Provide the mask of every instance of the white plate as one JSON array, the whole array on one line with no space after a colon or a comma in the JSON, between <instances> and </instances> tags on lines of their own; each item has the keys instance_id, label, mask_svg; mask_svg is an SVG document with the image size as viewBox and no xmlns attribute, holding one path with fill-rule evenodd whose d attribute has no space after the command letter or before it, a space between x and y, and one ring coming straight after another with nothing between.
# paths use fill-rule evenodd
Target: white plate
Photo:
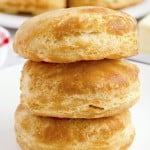
<instances>
[{"instance_id":1,"label":"white plate","mask_svg":"<svg viewBox=\"0 0 150 150\"><path fill-rule=\"evenodd\" d=\"M23 22L29 18L31 17L27 16L15 15L12 14L0 13L0 25L1 25L5 27L17 29ZM142 17L148 13L150 12L150 0L144 0L143 2L138 4L134 6L129 7L125 9L122 10L126 12L128 13L138 19L138 18Z\"/></svg>"},{"instance_id":2,"label":"white plate","mask_svg":"<svg viewBox=\"0 0 150 150\"><path fill-rule=\"evenodd\" d=\"M143 0L143 2L138 4L131 7L129 7L121 10L133 16L138 19L139 18L140 18L149 13L150 13L150 0Z\"/></svg>"},{"instance_id":3,"label":"white plate","mask_svg":"<svg viewBox=\"0 0 150 150\"><path fill-rule=\"evenodd\" d=\"M0 119L1 117L0 124L0 149L3 150L19 150L19 146L17 144L15 140L14 125L14 113L16 108L19 103L19 93L20 95L19 87L20 73L22 66L18 66L16 67L12 67L8 69L2 70L0 72ZM149 118L150 110L150 99L149 101L150 95L150 79L149 81L150 73L150 66L142 64L139 64L140 70L141 70L140 77L142 85L141 90L142 88L141 99L139 102L132 110L133 121L136 128L136 137L133 144L130 149L131 150L150 150L150 116Z\"/></svg>"},{"instance_id":4,"label":"white plate","mask_svg":"<svg viewBox=\"0 0 150 150\"><path fill-rule=\"evenodd\" d=\"M16 29L26 20L31 17L27 16L16 15L3 13L0 12L0 25L6 27Z\"/></svg>"}]
</instances>

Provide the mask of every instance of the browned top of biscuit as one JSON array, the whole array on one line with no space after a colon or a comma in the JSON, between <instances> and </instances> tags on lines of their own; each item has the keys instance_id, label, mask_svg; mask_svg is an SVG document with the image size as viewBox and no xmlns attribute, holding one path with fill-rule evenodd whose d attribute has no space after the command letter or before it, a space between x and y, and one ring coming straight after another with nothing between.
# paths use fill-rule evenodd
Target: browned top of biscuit
<instances>
[{"instance_id":1,"label":"browned top of biscuit","mask_svg":"<svg viewBox=\"0 0 150 150\"><path fill-rule=\"evenodd\" d=\"M1 5L11 9L14 8L16 8L16 11L23 10L26 8L27 9L33 7L31 8L41 9L41 10L45 9L49 10L47 9L63 8L63 4L64 4L64 8L66 3L65 0L14 0L16 1L10 0L1 0L0 3ZM60 5L59 3L61 3L61 7ZM2 8L1 6L0 8Z\"/></svg>"},{"instance_id":2,"label":"browned top of biscuit","mask_svg":"<svg viewBox=\"0 0 150 150\"><path fill-rule=\"evenodd\" d=\"M29 31L29 32L25 34L22 38L29 34L31 39L32 39L32 37L44 32L51 31L51 33L56 39L59 38L63 38L63 36L74 33L78 33L86 31L95 32L103 32L107 31L110 34L122 35L130 31L135 31L136 29L136 21L130 16L122 12L109 9L101 7L94 7L90 6L92 7L79 7L75 8L63 9L45 13L35 17L25 22L20 28L18 32L24 32Z\"/></svg>"},{"instance_id":3,"label":"browned top of biscuit","mask_svg":"<svg viewBox=\"0 0 150 150\"><path fill-rule=\"evenodd\" d=\"M100 89L107 90L124 87L128 86L134 82L138 79L138 73L139 71L137 67L133 64L126 61L120 60L101 60L97 61L83 61L72 63L66 64L44 63L40 63L29 61L26 63L23 69L22 75L23 81L29 80L25 83L25 82L21 83L22 87L26 88L25 84L28 83L28 88L39 88L36 86L42 86L46 88L51 88L55 87L56 83L58 87L56 87L60 90L58 93L76 94L80 94L92 92L93 93L99 90ZM46 87L45 84L50 84ZM45 80L44 79L48 82L42 82L43 81ZM40 82L42 83L40 85L37 83L41 83Z\"/></svg>"},{"instance_id":4,"label":"browned top of biscuit","mask_svg":"<svg viewBox=\"0 0 150 150\"><path fill-rule=\"evenodd\" d=\"M119 9L131 6L132 5L134 5L144 0L68 0L68 6L71 7L87 6L100 6L109 8L114 9Z\"/></svg>"}]
</instances>

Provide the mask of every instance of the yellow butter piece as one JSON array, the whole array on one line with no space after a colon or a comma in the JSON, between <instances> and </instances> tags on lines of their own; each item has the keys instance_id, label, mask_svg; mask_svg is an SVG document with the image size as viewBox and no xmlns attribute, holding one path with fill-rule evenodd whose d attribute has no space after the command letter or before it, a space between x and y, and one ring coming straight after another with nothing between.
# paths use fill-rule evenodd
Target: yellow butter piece
<instances>
[{"instance_id":1,"label":"yellow butter piece","mask_svg":"<svg viewBox=\"0 0 150 150\"><path fill-rule=\"evenodd\" d=\"M147 16L139 22L138 26L139 28L139 47L140 53L146 54L150 54L150 14Z\"/></svg>"}]
</instances>

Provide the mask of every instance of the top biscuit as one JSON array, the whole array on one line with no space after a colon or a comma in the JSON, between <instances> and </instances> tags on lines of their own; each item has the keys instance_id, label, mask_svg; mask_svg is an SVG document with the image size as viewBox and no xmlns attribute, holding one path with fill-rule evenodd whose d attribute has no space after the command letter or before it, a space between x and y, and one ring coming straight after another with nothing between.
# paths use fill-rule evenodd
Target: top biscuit
<instances>
[{"instance_id":1,"label":"top biscuit","mask_svg":"<svg viewBox=\"0 0 150 150\"><path fill-rule=\"evenodd\" d=\"M98 60L106 58L111 59L117 59L132 56L137 54L137 31L136 26L137 24L134 18L122 12L112 10L107 8L90 6L88 7L79 7L66 9L62 9L45 13L38 16L32 18L27 21L22 25L17 32L14 41L14 51L25 58L35 61L40 62L40 61L62 63L66 63L78 61L83 60Z\"/></svg>"}]
</instances>

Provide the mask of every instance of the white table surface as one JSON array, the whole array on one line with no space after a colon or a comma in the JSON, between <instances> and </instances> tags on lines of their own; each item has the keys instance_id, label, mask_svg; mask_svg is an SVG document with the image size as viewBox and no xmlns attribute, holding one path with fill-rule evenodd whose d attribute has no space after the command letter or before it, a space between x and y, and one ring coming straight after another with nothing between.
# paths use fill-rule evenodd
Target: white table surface
<instances>
[{"instance_id":1,"label":"white table surface","mask_svg":"<svg viewBox=\"0 0 150 150\"><path fill-rule=\"evenodd\" d=\"M14 113L16 108L19 103L19 95L20 93L19 88L20 72L22 68L22 65L18 66L17 66L6 69L1 70L0 73L0 119L1 117L0 126L0 149L3 150L19 150L18 146L15 140L14 127ZM132 108L132 112L133 120L136 130L136 137L132 146L129 150L150 150L150 116L149 118L150 110L150 97L150 65L138 64L139 67L141 71L140 70L141 90L141 98L137 105Z\"/></svg>"}]
</instances>

